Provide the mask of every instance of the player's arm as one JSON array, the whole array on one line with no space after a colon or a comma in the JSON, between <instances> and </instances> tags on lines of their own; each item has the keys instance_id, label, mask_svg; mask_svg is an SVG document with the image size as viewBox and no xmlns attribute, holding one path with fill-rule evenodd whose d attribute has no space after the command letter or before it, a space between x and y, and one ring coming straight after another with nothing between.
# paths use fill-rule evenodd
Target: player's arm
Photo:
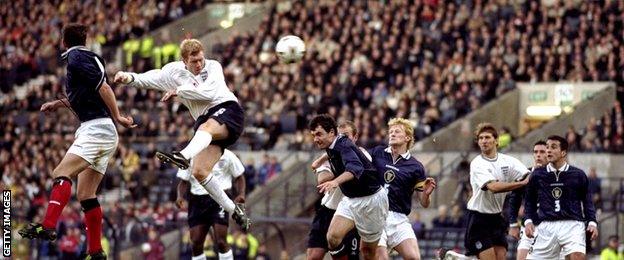
<instances>
[{"instance_id":1,"label":"player's arm","mask_svg":"<svg viewBox=\"0 0 624 260\"><path fill-rule=\"evenodd\" d=\"M415 190L420 192L420 203L424 208L428 208L430 206L431 200L431 195L434 189L436 188L437 184L434 178L429 177L421 181L416 184Z\"/></svg>"},{"instance_id":2,"label":"player's arm","mask_svg":"<svg viewBox=\"0 0 624 260\"><path fill-rule=\"evenodd\" d=\"M328 155L325 153L324 153L312 162L311 167L314 171L315 170L323 165L328 159Z\"/></svg>"},{"instance_id":3,"label":"player's arm","mask_svg":"<svg viewBox=\"0 0 624 260\"><path fill-rule=\"evenodd\" d=\"M176 172L176 177L180 179L179 183L178 183L176 191L177 197L175 203L178 208L185 208L185 204L186 204L185 198L187 198L190 189L190 185L189 181L191 177L191 173L187 170L185 170L179 169L177 173Z\"/></svg>"},{"instance_id":4,"label":"player's arm","mask_svg":"<svg viewBox=\"0 0 624 260\"><path fill-rule=\"evenodd\" d=\"M246 192L245 191L246 187L246 183L245 179L242 175L237 177L236 177L234 181L235 187L237 191L238 194L234 200L234 202L239 203L244 203L245 201Z\"/></svg>"},{"instance_id":5,"label":"player's arm","mask_svg":"<svg viewBox=\"0 0 624 260\"><path fill-rule=\"evenodd\" d=\"M185 206L185 198L187 197L190 186L189 182L185 180L180 179L177 186L177 197L175 203L177 207L181 209L186 207Z\"/></svg>"},{"instance_id":6,"label":"player's arm","mask_svg":"<svg viewBox=\"0 0 624 260\"><path fill-rule=\"evenodd\" d=\"M69 102L67 98L63 98L58 100L47 102L42 105L40 109L41 112L51 112L63 107L69 107Z\"/></svg>"},{"instance_id":7,"label":"player's arm","mask_svg":"<svg viewBox=\"0 0 624 260\"><path fill-rule=\"evenodd\" d=\"M234 202L239 203L245 203L246 191L246 181L244 176L245 168L243 164L239 158L232 152L226 149L222 157L230 162L229 167L230 174L234 177L234 186L236 190L238 195L234 198Z\"/></svg>"},{"instance_id":8,"label":"player's arm","mask_svg":"<svg viewBox=\"0 0 624 260\"><path fill-rule=\"evenodd\" d=\"M503 182L495 180L493 180L485 184L485 188L490 191L494 193L498 193L512 191L521 187L526 186L530 178L525 178L524 180L520 181L507 182Z\"/></svg>"},{"instance_id":9,"label":"player's arm","mask_svg":"<svg viewBox=\"0 0 624 260\"><path fill-rule=\"evenodd\" d=\"M315 171L317 175L317 184L319 185L326 182L331 180L335 177L330 168L327 162L326 162L317 167Z\"/></svg>"},{"instance_id":10,"label":"player's arm","mask_svg":"<svg viewBox=\"0 0 624 260\"><path fill-rule=\"evenodd\" d=\"M176 85L174 78L180 73L174 73L173 71L167 70L163 68L163 70L159 69L150 70L144 73L135 73L120 71L115 74L114 79L114 83L128 84L126 85L139 88L148 89L162 91L166 91L173 90Z\"/></svg>"},{"instance_id":11,"label":"player's arm","mask_svg":"<svg viewBox=\"0 0 624 260\"><path fill-rule=\"evenodd\" d=\"M100 96L104 102L110 112L113 119L115 121L127 128L133 128L137 126L133 121L132 117L128 116L122 116L118 109L115 95L111 87L104 81L101 85L98 91Z\"/></svg>"},{"instance_id":12,"label":"player's arm","mask_svg":"<svg viewBox=\"0 0 624 260\"><path fill-rule=\"evenodd\" d=\"M345 171L333 180L332 181L328 181L318 186L321 192L329 191L341 184L356 178L359 179L362 175L364 171L363 165L356 153L351 149L351 146L354 146L349 139L343 138L336 145L334 149L338 150L345 165Z\"/></svg>"},{"instance_id":13,"label":"player's arm","mask_svg":"<svg viewBox=\"0 0 624 260\"><path fill-rule=\"evenodd\" d=\"M522 204L522 201L524 197L526 186L512 191L509 195L509 220L510 226L511 228L518 227L519 225L517 221L519 211Z\"/></svg>"},{"instance_id":14,"label":"player's arm","mask_svg":"<svg viewBox=\"0 0 624 260\"><path fill-rule=\"evenodd\" d=\"M594 240L598 237L598 233L596 217L596 211L593 203L592 196L588 189L589 185L589 181L584 172L582 172L582 176L584 179L584 188L583 190L585 194L583 203L583 207L584 212L585 220L588 224L587 231L591 232L591 239Z\"/></svg>"},{"instance_id":15,"label":"player's arm","mask_svg":"<svg viewBox=\"0 0 624 260\"><path fill-rule=\"evenodd\" d=\"M526 218L525 222L525 231L528 237L533 237L534 229L534 225L532 221L538 219L537 208L538 192L539 184L539 180L538 176L532 176L529 181L528 185L526 187L525 197L524 204L524 210Z\"/></svg>"}]
</instances>

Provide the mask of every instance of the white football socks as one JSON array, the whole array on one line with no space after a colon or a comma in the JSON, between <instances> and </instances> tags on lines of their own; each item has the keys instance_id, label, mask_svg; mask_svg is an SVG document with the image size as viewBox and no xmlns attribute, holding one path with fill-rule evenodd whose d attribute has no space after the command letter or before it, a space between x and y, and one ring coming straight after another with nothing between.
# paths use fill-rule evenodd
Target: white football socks
<instances>
[{"instance_id":1,"label":"white football socks","mask_svg":"<svg viewBox=\"0 0 624 260\"><path fill-rule=\"evenodd\" d=\"M202 255L197 256L193 256L192 259L193 260L206 260L206 257L204 253L200 254Z\"/></svg>"},{"instance_id":2,"label":"white football socks","mask_svg":"<svg viewBox=\"0 0 624 260\"><path fill-rule=\"evenodd\" d=\"M180 153L188 160L192 159L194 157L203 150L209 146L212 140L212 136L208 131L197 130L191 140L187 145Z\"/></svg>"},{"instance_id":3,"label":"white football socks","mask_svg":"<svg viewBox=\"0 0 624 260\"><path fill-rule=\"evenodd\" d=\"M228 197L224 190L219 187L218 183L214 182L211 182L213 176L211 175L199 183L205 188L209 194L223 209L229 213L233 213L235 209L235 205L233 201Z\"/></svg>"},{"instance_id":4,"label":"white football socks","mask_svg":"<svg viewBox=\"0 0 624 260\"><path fill-rule=\"evenodd\" d=\"M231 260L235 259L233 257L233 253L231 249L230 250L224 253L220 253L218 254L219 258L219 260Z\"/></svg>"}]
</instances>

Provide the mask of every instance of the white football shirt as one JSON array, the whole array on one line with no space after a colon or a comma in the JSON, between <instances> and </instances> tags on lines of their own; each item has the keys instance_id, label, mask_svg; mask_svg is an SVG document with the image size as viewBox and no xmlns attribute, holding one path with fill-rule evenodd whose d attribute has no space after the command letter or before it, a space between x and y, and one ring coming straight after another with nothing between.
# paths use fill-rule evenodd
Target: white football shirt
<instances>
[{"instance_id":1,"label":"white football shirt","mask_svg":"<svg viewBox=\"0 0 624 260\"><path fill-rule=\"evenodd\" d=\"M223 190L229 190L232 186L232 181L243 174L245 170L243 163L240 160L234 153L229 150L225 149L223 155L215 165L211 174L213 177L212 181L216 181ZM204 187L199 184L195 177L191 173L189 169L185 170L179 169L177 175L178 178L190 182L191 186L191 193L195 195L208 195L208 194Z\"/></svg>"},{"instance_id":2,"label":"white football shirt","mask_svg":"<svg viewBox=\"0 0 624 260\"><path fill-rule=\"evenodd\" d=\"M204 67L198 75L194 75L186 69L185 64L181 61L172 62L167 64L161 69L150 70L144 73L130 73L135 80L128 85L140 88L158 90L163 92L175 90L181 103L183 103L189 110L193 118L195 119L207 112L210 108L227 101L239 101L226 85L222 67L218 61L206 59Z\"/></svg>"},{"instance_id":3,"label":"white football shirt","mask_svg":"<svg viewBox=\"0 0 624 260\"><path fill-rule=\"evenodd\" d=\"M486 188L486 184L493 181L512 182L522 179L529 172L528 168L517 159L508 155L498 153L496 158L492 159L485 158L484 156L480 155L473 159L470 165L470 181L473 192L472 196L468 202L467 209L482 213L493 214L502 212L505 197L508 192L494 193L490 191Z\"/></svg>"}]
</instances>

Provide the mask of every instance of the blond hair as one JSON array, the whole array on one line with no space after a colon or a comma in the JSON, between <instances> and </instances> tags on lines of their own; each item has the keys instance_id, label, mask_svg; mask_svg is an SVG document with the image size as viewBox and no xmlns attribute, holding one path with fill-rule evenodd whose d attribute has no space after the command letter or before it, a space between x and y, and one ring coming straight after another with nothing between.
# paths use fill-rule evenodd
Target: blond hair
<instances>
[{"instance_id":1,"label":"blond hair","mask_svg":"<svg viewBox=\"0 0 624 260\"><path fill-rule=\"evenodd\" d=\"M346 121L342 121L338 124L338 128L342 128L346 127L350 128L351 132L352 132L353 136L357 137L358 133L358 130L355 124L351 121L345 120Z\"/></svg>"},{"instance_id":2,"label":"blond hair","mask_svg":"<svg viewBox=\"0 0 624 260\"><path fill-rule=\"evenodd\" d=\"M201 51L205 51L202 44L199 40L195 39L186 39L182 41L180 45L181 55L184 60L186 60L189 56L194 55L195 55Z\"/></svg>"},{"instance_id":3,"label":"blond hair","mask_svg":"<svg viewBox=\"0 0 624 260\"><path fill-rule=\"evenodd\" d=\"M392 118L388 123L389 128L393 126L398 125L403 126L403 130L405 131L406 135L410 137L407 148L409 148L408 149L412 147L414 143L414 131L412 122L404 118Z\"/></svg>"},{"instance_id":4,"label":"blond hair","mask_svg":"<svg viewBox=\"0 0 624 260\"><path fill-rule=\"evenodd\" d=\"M484 122L485 123L480 123L477 127L475 133L474 132L476 138L478 139L480 134L486 132L491 133L494 138L497 139L498 137L498 133L496 128L490 123Z\"/></svg>"}]
</instances>

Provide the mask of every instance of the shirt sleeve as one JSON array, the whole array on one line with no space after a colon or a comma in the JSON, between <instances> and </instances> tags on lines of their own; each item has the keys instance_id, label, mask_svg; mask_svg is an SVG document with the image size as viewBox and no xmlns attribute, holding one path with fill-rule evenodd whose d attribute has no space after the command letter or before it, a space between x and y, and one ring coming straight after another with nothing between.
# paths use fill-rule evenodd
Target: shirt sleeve
<instances>
[{"instance_id":1,"label":"shirt sleeve","mask_svg":"<svg viewBox=\"0 0 624 260\"><path fill-rule=\"evenodd\" d=\"M133 81L128 85L139 88L156 90L161 91L166 91L175 90L177 86L178 86L187 82L184 79L185 76L184 73L166 65L163 69L156 69L148 71L144 73L129 73L133 76Z\"/></svg>"},{"instance_id":2,"label":"shirt sleeve","mask_svg":"<svg viewBox=\"0 0 624 260\"><path fill-rule=\"evenodd\" d=\"M315 173L318 173L316 174L326 171L332 172L331 169L331 167L329 161L325 161L322 165L315 170Z\"/></svg>"},{"instance_id":3,"label":"shirt sleeve","mask_svg":"<svg viewBox=\"0 0 624 260\"><path fill-rule=\"evenodd\" d=\"M360 178L364 170L363 164L360 160L356 153L353 149L355 146L348 138L344 137L337 141L339 142L336 145L337 150L340 152L343 162L345 166L345 172L351 172L357 180Z\"/></svg>"},{"instance_id":4,"label":"shirt sleeve","mask_svg":"<svg viewBox=\"0 0 624 260\"><path fill-rule=\"evenodd\" d=\"M97 92L106 80L105 64L102 59L101 61L96 55L92 55L84 53L77 53L81 51L75 51L68 57L68 69L77 75L85 86L92 86Z\"/></svg>"},{"instance_id":5,"label":"shirt sleeve","mask_svg":"<svg viewBox=\"0 0 624 260\"><path fill-rule=\"evenodd\" d=\"M509 195L509 213L508 211L510 227L511 226L515 226L514 227L518 225L517 220L519 211L524 197L525 191L525 187L522 187L512 191Z\"/></svg>"},{"instance_id":6,"label":"shirt sleeve","mask_svg":"<svg viewBox=\"0 0 624 260\"><path fill-rule=\"evenodd\" d=\"M589 192L589 181L586 174L582 171L581 170L581 175L584 179L585 186L584 193L585 191L585 196L584 200L583 205L584 214L586 222L592 223L595 225L597 224L596 217L596 211L593 203L592 196L591 192Z\"/></svg>"},{"instance_id":7,"label":"shirt sleeve","mask_svg":"<svg viewBox=\"0 0 624 260\"><path fill-rule=\"evenodd\" d=\"M487 169L479 165L477 164L479 163L472 162L470 166L470 172L471 184L480 188L480 189L485 191L488 190L486 186L489 183L493 181L497 181L497 180L491 173L487 171Z\"/></svg>"},{"instance_id":8,"label":"shirt sleeve","mask_svg":"<svg viewBox=\"0 0 624 260\"><path fill-rule=\"evenodd\" d=\"M220 91L222 91L227 88L221 66L218 62L211 62L208 66L208 77L203 83L199 83L185 84L177 87L177 95L182 98L190 100L198 100L211 101L215 100Z\"/></svg>"},{"instance_id":9,"label":"shirt sleeve","mask_svg":"<svg viewBox=\"0 0 624 260\"><path fill-rule=\"evenodd\" d=\"M538 184L539 175L533 174L530 178L529 182L526 186L524 210L527 221L533 222L538 219L537 212L538 187L539 183ZM527 223L525 220L525 225Z\"/></svg>"},{"instance_id":10,"label":"shirt sleeve","mask_svg":"<svg viewBox=\"0 0 624 260\"><path fill-rule=\"evenodd\" d=\"M519 181L525 178L530 172L528 168L522 163L517 159L513 157L510 157L512 161L512 166L511 164L512 170L512 180L508 180L509 182L514 181Z\"/></svg>"},{"instance_id":11,"label":"shirt sleeve","mask_svg":"<svg viewBox=\"0 0 624 260\"><path fill-rule=\"evenodd\" d=\"M177 177L185 181L190 181L191 174L189 170L178 169L176 176Z\"/></svg>"},{"instance_id":12,"label":"shirt sleeve","mask_svg":"<svg viewBox=\"0 0 624 260\"><path fill-rule=\"evenodd\" d=\"M228 154L229 167L230 173L234 178L236 178L244 174L245 169L243 164L240 160L235 154L228 150L225 150L224 154Z\"/></svg>"},{"instance_id":13,"label":"shirt sleeve","mask_svg":"<svg viewBox=\"0 0 624 260\"><path fill-rule=\"evenodd\" d=\"M420 165L414 176L415 176L415 183L414 190L421 192L424 190L424 187L426 179L426 173L423 165Z\"/></svg>"}]
</instances>

